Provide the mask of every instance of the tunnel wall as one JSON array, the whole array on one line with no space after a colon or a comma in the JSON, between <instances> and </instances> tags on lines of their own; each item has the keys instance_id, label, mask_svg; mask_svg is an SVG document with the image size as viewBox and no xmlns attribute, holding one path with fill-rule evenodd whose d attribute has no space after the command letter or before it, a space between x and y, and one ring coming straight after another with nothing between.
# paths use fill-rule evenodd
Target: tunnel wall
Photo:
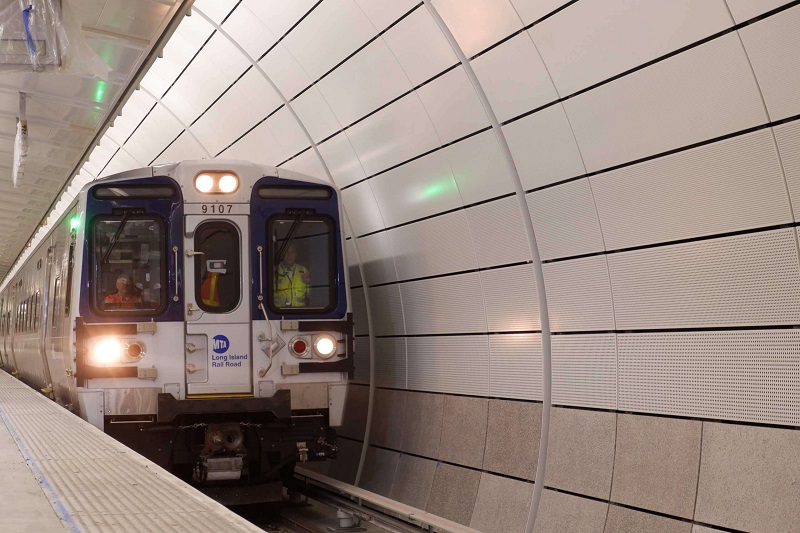
<instances>
[{"instance_id":1,"label":"tunnel wall","mask_svg":"<svg viewBox=\"0 0 800 533\"><path fill-rule=\"evenodd\" d=\"M353 481L363 438L369 373L366 301L370 297L376 352L377 405L362 486L484 531L523 531L533 490L542 415L542 343L536 287L523 217L531 217L542 261L552 336L552 417L538 532L709 532L716 526L741 531L791 531L800 520L800 460L800 269L796 212L800 195L800 5L777 0L636 1L632 0L438 0L429 5L405 0L244 1L198 1L88 162L78 181L144 165L211 156L246 159L330 178L341 188L352 231L348 244L357 332L357 373L340 442L343 458L320 467L337 478ZM469 61L462 66L431 11L438 13ZM512 168L517 170L528 209L520 209ZM493 130L488 111L502 124Z\"/></svg>"}]
</instances>

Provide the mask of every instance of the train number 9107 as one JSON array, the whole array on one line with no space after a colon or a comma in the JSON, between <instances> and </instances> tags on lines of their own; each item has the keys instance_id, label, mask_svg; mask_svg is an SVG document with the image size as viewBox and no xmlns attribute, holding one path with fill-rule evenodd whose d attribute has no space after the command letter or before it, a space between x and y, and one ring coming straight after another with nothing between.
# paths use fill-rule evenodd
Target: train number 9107
<instances>
[{"instance_id":1,"label":"train number 9107","mask_svg":"<svg viewBox=\"0 0 800 533\"><path fill-rule=\"evenodd\" d=\"M203 204L202 207L202 213L205 214L211 213L212 214L220 214L231 213L232 208L232 204Z\"/></svg>"}]
</instances>

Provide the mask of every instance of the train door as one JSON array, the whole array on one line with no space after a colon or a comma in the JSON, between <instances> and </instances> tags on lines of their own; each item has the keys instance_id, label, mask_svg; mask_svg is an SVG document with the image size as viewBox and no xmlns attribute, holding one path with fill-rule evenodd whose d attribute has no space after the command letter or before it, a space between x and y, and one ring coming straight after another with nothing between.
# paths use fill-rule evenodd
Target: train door
<instances>
[{"instance_id":1,"label":"train door","mask_svg":"<svg viewBox=\"0 0 800 533\"><path fill-rule=\"evenodd\" d=\"M224 218L199 215L186 215L185 221L184 247L185 251L186 353L186 385L187 397L252 395L252 355L250 310L250 260L248 250L248 215L231 215Z\"/></svg>"}]
</instances>

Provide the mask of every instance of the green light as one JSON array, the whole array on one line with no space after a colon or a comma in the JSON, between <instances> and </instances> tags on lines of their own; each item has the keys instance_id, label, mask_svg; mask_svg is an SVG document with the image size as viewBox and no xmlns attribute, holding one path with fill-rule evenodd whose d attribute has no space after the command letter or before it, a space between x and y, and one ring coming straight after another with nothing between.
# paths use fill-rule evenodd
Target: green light
<instances>
[{"instance_id":1,"label":"green light","mask_svg":"<svg viewBox=\"0 0 800 533\"><path fill-rule=\"evenodd\" d=\"M439 196L455 188L455 184L452 177L448 177L429 184L423 188L420 193L422 198L426 199Z\"/></svg>"},{"instance_id":2,"label":"green light","mask_svg":"<svg viewBox=\"0 0 800 533\"><path fill-rule=\"evenodd\" d=\"M78 229L80 220L78 215L75 215L71 218L70 223L70 231L74 231Z\"/></svg>"},{"instance_id":3,"label":"green light","mask_svg":"<svg viewBox=\"0 0 800 533\"><path fill-rule=\"evenodd\" d=\"M95 98L95 102L102 103L106 88L106 82L98 81L96 87Z\"/></svg>"}]
</instances>

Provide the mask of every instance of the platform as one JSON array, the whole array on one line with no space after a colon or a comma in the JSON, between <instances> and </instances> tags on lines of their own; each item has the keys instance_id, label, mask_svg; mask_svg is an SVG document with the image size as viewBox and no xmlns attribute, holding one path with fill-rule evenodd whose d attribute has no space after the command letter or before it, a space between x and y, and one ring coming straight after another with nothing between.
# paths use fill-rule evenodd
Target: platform
<instances>
[{"instance_id":1,"label":"platform","mask_svg":"<svg viewBox=\"0 0 800 533\"><path fill-rule=\"evenodd\" d=\"M198 532L243 531L257 532L261 530L84 421L4 372L0 370L0 532L48 532L185 531Z\"/></svg>"}]
</instances>

